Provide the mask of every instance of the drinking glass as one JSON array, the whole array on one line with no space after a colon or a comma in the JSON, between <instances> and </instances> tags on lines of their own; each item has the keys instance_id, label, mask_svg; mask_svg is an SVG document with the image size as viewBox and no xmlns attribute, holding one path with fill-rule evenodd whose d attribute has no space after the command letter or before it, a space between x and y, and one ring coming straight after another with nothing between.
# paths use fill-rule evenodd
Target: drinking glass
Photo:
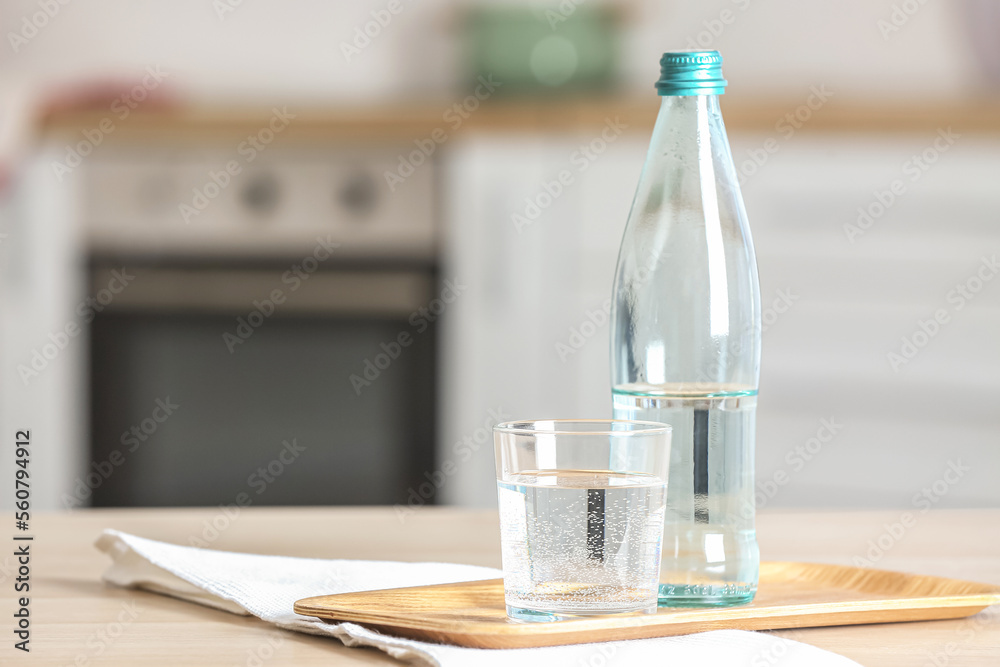
<instances>
[{"instance_id":1,"label":"drinking glass","mask_svg":"<svg viewBox=\"0 0 1000 667\"><path fill-rule=\"evenodd\" d=\"M655 612L670 452L671 427L661 423L619 420L540 420L508 422L494 426L494 433L505 594L508 617L520 620L546 620L625 612Z\"/></svg>"}]
</instances>

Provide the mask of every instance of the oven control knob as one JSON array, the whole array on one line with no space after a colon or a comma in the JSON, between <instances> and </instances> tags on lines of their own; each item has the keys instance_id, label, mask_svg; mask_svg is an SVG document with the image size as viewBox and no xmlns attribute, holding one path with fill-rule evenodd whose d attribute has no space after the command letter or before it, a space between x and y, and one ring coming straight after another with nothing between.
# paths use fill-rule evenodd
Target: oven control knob
<instances>
[{"instance_id":1,"label":"oven control knob","mask_svg":"<svg viewBox=\"0 0 1000 667\"><path fill-rule=\"evenodd\" d=\"M368 171L358 171L350 176L338 189L336 193L336 198L339 204L352 214L358 217L366 217L373 211L377 203L378 195L378 188L375 179Z\"/></svg>"},{"instance_id":2,"label":"oven control knob","mask_svg":"<svg viewBox=\"0 0 1000 667\"><path fill-rule=\"evenodd\" d=\"M251 177L245 184L241 192L241 200L246 207L253 212L262 215L272 213L278 205L280 196L278 180L271 174L261 174Z\"/></svg>"}]
</instances>

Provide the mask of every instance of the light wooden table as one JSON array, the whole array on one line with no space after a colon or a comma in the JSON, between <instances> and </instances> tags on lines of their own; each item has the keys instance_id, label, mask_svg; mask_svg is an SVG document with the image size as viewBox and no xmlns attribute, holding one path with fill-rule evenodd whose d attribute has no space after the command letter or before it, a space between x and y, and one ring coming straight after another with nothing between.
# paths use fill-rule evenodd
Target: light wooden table
<instances>
[{"instance_id":1,"label":"light wooden table","mask_svg":"<svg viewBox=\"0 0 1000 667\"><path fill-rule=\"evenodd\" d=\"M13 649L10 616L14 558L0 555L0 580L5 596L0 664L34 666L159 665L347 665L400 664L374 649L347 649L334 640L277 631L263 622L140 591L120 589L102 584L99 576L109 561L91 545L103 528L114 528L154 539L187 544L192 535L200 537L218 510L93 510L33 517L31 603L32 635L30 656ZM851 564L855 556L874 557L876 567L1000 584L1000 510L912 511L917 522L897 537L901 512L762 512L757 523L763 558ZM499 566L498 524L494 513L423 507L402 521L389 508L325 509L246 508L210 545L217 549L307 557L444 561ZM1000 666L1000 605L973 617L962 620L795 630L778 634L846 655L866 666Z\"/></svg>"}]
</instances>

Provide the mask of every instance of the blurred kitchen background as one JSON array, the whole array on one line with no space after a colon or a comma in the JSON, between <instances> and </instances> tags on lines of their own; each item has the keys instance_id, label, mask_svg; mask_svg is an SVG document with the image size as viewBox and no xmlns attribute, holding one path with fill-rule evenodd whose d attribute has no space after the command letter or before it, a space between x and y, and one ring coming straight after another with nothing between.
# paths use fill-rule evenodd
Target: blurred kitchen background
<instances>
[{"instance_id":1,"label":"blurred kitchen background","mask_svg":"<svg viewBox=\"0 0 1000 667\"><path fill-rule=\"evenodd\" d=\"M658 58L666 49L720 49L730 86L722 102L757 249L765 326L757 437L758 507L951 507L1000 505L1000 184L1000 2L848 1L809 3L781 0L500 2L257 0L6 0L0 7L0 272L0 432L6 440L0 475L12 477L14 431L31 429L34 508L234 504L242 493L254 504L453 504L490 507L495 501L490 426L500 418L610 416L607 307L617 250L657 109Z\"/></svg>"}]
</instances>

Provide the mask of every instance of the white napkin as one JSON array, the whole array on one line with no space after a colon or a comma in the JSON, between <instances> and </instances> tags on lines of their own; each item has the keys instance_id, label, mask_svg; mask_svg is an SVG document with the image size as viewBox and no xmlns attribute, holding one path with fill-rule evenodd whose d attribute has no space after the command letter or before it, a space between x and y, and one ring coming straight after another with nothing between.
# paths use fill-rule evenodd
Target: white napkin
<instances>
[{"instance_id":1,"label":"white napkin","mask_svg":"<svg viewBox=\"0 0 1000 667\"><path fill-rule=\"evenodd\" d=\"M455 647L392 637L350 623L328 624L316 618L296 614L291 610L296 599L319 595L502 577L500 570L459 564L310 559L225 552L173 545L107 529L95 544L114 561L102 578L116 585L142 588L238 614L254 616L288 630L336 637L348 646L372 646L413 665L438 667L512 665L521 667L567 665L591 667L649 665L749 666L764 665L823 667L858 666L855 661L805 644L757 632L722 630L677 637L527 649L487 650Z\"/></svg>"}]
</instances>

